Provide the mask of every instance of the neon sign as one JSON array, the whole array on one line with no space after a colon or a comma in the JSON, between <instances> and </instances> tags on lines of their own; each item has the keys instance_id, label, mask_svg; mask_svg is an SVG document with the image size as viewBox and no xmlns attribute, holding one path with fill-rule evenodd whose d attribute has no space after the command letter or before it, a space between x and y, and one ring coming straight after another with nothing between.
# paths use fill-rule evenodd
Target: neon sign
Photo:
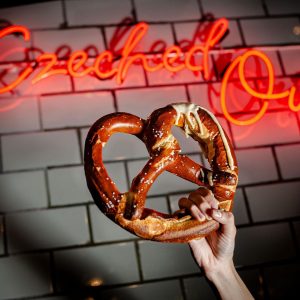
<instances>
[{"instance_id":1,"label":"neon sign","mask_svg":"<svg viewBox=\"0 0 300 300\"><path fill-rule=\"evenodd\" d=\"M0 88L0 94L10 92L31 75L38 66L42 68L31 80L31 84L35 84L51 76L59 74L68 75L75 78L92 75L102 80L114 78L118 84L122 84L126 77L130 66L139 62L145 71L150 72L154 72L164 69L172 73L187 69L193 72L202 72L204 80L209 80L210 76L210 68L209 53L221 40L225 35L228 29L228 21L223 18L214 22L207 34L205 41L200 45L193 44L186 52L180 46L173 45L165 49L161 56L161 60L151 60L146 54L133 52L147 32L149 26L145 23L138 23L131 31L119 55L116 57L112 51L106 50L95 57L92 65L86 65L89 58L88 53L82 50L74 51L69 57L64 66L60 63L56 53L43 53L38 56L35 61L30 63L23 69L15 80L5 86ZM260 120L266 112L269 106L269 101L276 99L288 98L288 105L289 109L295 112L300 110L300 102L297 106L295 99L296 88L294 85L288 90L278 93L274 93L274 83L275 79L273 66L270 60L264 53L257 50L248 50L243 54L235 58L228 67L222 79L220 98L222 111L226 119L232 123L238 125L250 125ZM246 120L241 120L229 113L227 106L226 92L232 73L237 70L238 72L238 78L244 90L250 95L263 101L262 107L256 115ZM246 79L246 62L251 57L261 60L267 69L267 75L268 85L267 92L263 93L251 88ZM21 34L26 42L30 40L30 32L26 27L14 25L0 30L0 39L11 34ZM202 62L197 64L194 57L198 54L202 55Z\"/></svg>"}]
</instances>

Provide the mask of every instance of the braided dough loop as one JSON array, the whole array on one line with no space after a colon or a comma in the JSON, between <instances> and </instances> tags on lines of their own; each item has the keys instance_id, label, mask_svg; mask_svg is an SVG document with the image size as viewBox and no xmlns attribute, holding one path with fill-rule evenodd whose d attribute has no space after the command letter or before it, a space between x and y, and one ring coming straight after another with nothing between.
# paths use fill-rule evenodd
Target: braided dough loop
<instances>
[{"instance_id":1,"label":"braided dough loop","mask_svg":"<svg viewBox=\"0 0 300 300\"><path fill-rule=\"evenodd\" d=\"M120 226L142 238L164 242L186 242L192 239L204 237L219 227L219 223L213 220L200 222L180 211L172 215L164 214L150 209L144 208L147 194L152 184L162 172L167 171L194 183L209 188L220 203L220 207L228 211L232 209L233 200L236 187L238 170L236 160L231 143L215 117L207 110L194 104L183 103L166 106L153 112L146 121L128 113L114 113L99 119L91 128L86 139L85 150L85 170L88 187L96 203L103 213ZM122 195L108 175L102 160L102 149L112 134L117 132L126 133L134 135L144 142L150 155L149 160L138 175L133 179L130 190ZM172 126L177 126L199 143L205 154L211 166L212 170L204 168L186 156L180 154L181 150L179 144L171 132Z\"/></svg>"}]
</instances>

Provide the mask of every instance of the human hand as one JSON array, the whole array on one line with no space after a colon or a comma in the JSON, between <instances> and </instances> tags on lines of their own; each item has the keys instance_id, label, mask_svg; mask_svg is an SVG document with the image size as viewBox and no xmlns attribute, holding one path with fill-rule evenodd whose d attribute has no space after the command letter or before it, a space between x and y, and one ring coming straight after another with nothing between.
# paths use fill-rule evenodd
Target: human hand
<instances>
[{"instance_id":1,"label":"human hand","mask_svg":"<svg viewBox=\"0 0 300 300\"><path fill-rule=\"evenodd\" d=\"M210 220L213 219L221 224L218 231L213 232L205 238L197 239L190 241L189 244L195 259L198 264L203 270L206 276L211 280L214 275L221 272L226 273L231 272L234 268L233 261L232 261L235 243L236 229L234 222L234 217L232 213L224 211L218 209L218 202L214 197L211 191L205 188L201 188L196 191L191 193L188 198L181 198L179 201L180 208L184 208L190 211L191 215L198 220L202 222L206 219Z\"/></svg>"}]
</instances>

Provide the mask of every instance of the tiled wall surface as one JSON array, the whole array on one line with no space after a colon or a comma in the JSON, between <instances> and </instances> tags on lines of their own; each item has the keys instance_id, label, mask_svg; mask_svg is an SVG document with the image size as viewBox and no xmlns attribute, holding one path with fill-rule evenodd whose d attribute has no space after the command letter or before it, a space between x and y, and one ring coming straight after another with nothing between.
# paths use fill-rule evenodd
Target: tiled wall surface
<instances>
[{"instance_id":1,"label":"tiled wall surface","mask_svg":"<svg viewBox=\"0 0 300 300\"><path fill-rule=\"evenodd\" d=\"M94 204L86 186L83 168L83 145L89 126L100 116L117 111L126 111L146 118L151 111L172 102L193 102L214 111L234 143L240 169L240 179L235 201L234 211L238 228L235 255L236 267L256 299L296 299L298 294L300 231L300 112L292 112L287 105L287 99L272 100L264 117L255 124L247 126L234 125L223 118L220 103L220 84L226 65L250 46L264 51L272 61L276 77L274 89L278 92L288 89L293 84L298 88L296 105L300 98L300 2L296 0L100 0L61 0L0 9L0 17L3 22L28 26L31 31L31 40L25 43L20 35L0 39L0 54L15 48L34 47L41 50L30 51L26 58L24 51L13 51L9 56L1 57L0 88L9 83L22 68L21 61L35 59L41 52L57 52L63 63L68 53L89 47L91 59L106 49L120 50L129 33L128 18L134 24L140 21L148 22L150 30L135 50L147 53L160 51L165 47L174 44L182 45L196 36L196 43L201 44L196 35L214 18L227 17L231 31L210 55L211 78L207 82L199 75L187 70L172 74L166 71L147 73L138 64L131 67L124 83L118 86L113 78L103 81L91 76L72 78L66 75L55 75L32 85L30 81L32 75L10 93L0 94L0 299L36 299L43 300L86 299L217 299L191 257L188 246L184 244L164 244L141 240L121 229L101 214ZM148 158L146 147L131 136L116 134L104 149L104 157L108 171L122 192L127 190L131 180ZM195 189L194 185L164 173L149 192L148 206L163 212L176 210L178 197ZM240 86L237 79L229 84L228 97L239 100L228 104L231 114L246 109L251 117L263 103L249 96ZM249 60L248 73L249 85L266 91L268 73L265 65ZM198 162L204 162L197 143L178 135L184 151ZM114 39L119 29L125 34L116 43Z\"/></svg>"}]
</instances>

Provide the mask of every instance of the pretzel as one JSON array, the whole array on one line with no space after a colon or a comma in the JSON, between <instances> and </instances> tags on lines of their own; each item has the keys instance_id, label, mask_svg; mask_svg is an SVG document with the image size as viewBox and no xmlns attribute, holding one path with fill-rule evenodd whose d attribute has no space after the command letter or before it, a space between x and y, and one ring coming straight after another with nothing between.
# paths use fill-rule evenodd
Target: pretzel
<instances>
[{"instance_id":1,"label":"pretzel","mask_svg":"<svg viewBox=\"0 0 300 300\"><path fill-rule=\"evenodd\" d=\"M105 215L120 226L134 234L145 239L163 242L187 242L193 239L204 237L219 227L219 223L214 220L208 220L201 222L182 210L170 215L146 208L144 208L147 194L152 184L162 172L167 171L210 190L219 202L219 207L228 211L232 209L234 195L238 179L238 168L232 145L226 134L213 114L204 108L190 103L172 104L154 111L146 121L130 113L114 113L105 116L96 121L89 131L85 145L85 169L87 184L96 204ZM148 161L140 172L133 180L129 192L120 193L106 171L102 159L102 150L113 133L125 133L134 135L145 143L150 156ZM180 154L181 150L178 142L171 132L172 126L178 126L188 135L198 142L210 164L211 170L204 168L185 155Z\"/></svg>"}]
</instances>

